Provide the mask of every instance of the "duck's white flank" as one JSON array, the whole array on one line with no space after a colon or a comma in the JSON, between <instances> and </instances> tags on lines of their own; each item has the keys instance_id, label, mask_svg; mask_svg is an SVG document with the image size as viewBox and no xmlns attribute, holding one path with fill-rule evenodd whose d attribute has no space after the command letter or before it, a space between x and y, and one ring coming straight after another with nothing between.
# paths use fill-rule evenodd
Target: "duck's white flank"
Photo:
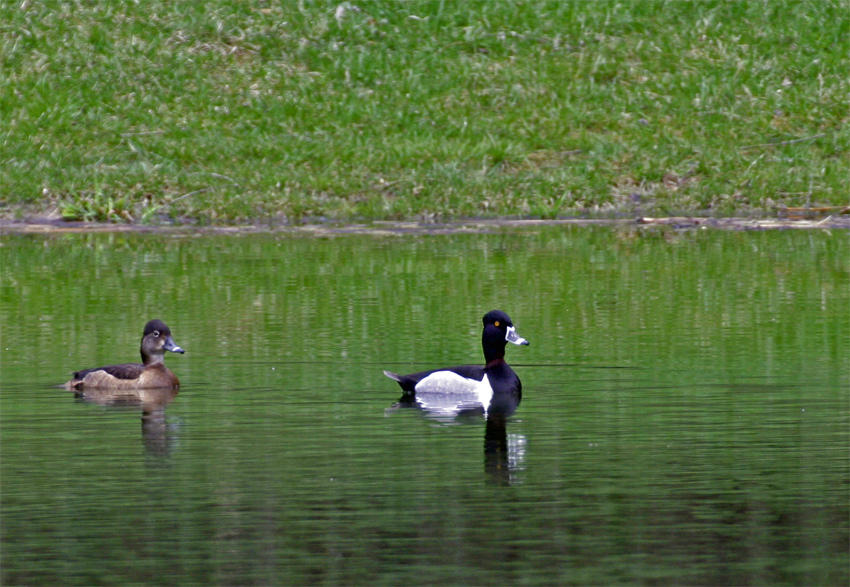
<instances>
[{"instance_id":1,"label":"duck's white flank","mask_svg":"<svg viewBox=\"0 0 850 587\"><path fill-rule=\"evenodd\" d=\"M426 409L447 410L455 410L481 406L486 413L494 394L487 374L481 381L469 379L451 371L436 371L419 381L415 387L416 398L420 405Z\"/></svg>"}]
</instances>

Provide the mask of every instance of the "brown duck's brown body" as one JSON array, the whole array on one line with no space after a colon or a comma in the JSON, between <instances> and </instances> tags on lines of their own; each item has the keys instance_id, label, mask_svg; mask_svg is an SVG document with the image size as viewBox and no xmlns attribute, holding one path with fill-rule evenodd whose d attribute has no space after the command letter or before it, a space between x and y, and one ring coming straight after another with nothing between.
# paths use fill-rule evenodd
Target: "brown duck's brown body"
<instances>
[{"instance_id":1,"label":"brown duck's brown body","mask_svg":"<svg viewBox=\"0 0 850 587\"><path fill-rule=\"evenodd\" d=\"M75 373L73 379L67 383L68 388L73 390L92 389L134 390L161 388L174 389L179 388L179 378L162 363L149 365L135 364L126 364L109 366Z\"/></svg>"},{"instance_id":2,"label":"brown duck's brown body","mask_svg":"<svg viewBox=\"0 0 850 587\"><path fill-rule=\"evenodd\" d=\"M83 370L75 372L72 379L64 385L70 390L79 391L96 389L107 390L175 389L179 388L179 378L164 365L164 351L169 351L183 354L184 350L175 344L171 337L170 329L161 320L151 320L145 327L140 347L143 364L128 363Z\"/></svg>"}]
</instances>

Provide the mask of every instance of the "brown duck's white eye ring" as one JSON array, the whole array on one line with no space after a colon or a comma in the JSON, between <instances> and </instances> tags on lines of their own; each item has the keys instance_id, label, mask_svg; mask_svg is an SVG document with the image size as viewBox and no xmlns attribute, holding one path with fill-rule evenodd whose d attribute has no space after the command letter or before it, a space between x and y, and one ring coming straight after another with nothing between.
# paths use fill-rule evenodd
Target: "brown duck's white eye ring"
<instances>
[{"instance_id":1,"label":"brown duck's white eye ring","mask_svg":"<svg viewBox=\"0 0 850 587\"><path fill-rule=\"evenodd\" d=\"M153 334L154 337L158 337L160 336L160 332L158 330L154 330L152 334Z\"/></svg>"}]
</instances>

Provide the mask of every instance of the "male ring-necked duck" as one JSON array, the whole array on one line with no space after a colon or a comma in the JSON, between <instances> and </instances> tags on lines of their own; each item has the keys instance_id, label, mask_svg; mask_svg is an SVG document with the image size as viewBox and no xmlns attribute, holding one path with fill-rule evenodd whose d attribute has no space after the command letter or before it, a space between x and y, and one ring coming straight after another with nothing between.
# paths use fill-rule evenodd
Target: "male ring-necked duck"
<instances>
[{"instance_id":1,"label":"male ring-necked duck","mask_svg":"<svg viewBox=\"0 0 850 587\"><path fill-rule=\"evenodd\" d=\"M383 371L386 376L398 382L403 391L401 403L418 405L423 408L446 412L459 412L472 407L483 408L485 412L512 413L521 401L521 381L504 359L505 349L507 341L518 345L529 345L528 341L518 335L509 316L502 311L494 310L483 316L482 343L485 361L485 366L467 365L424 371L402 376L389 371Z\"/></svg>"},{"instance_id":2,"label":"male ring-necked duck","mask_svg":"<svg viewBox=\"0 0 850 587\"><path fill-rule=\"evenodd\" d=\"M179 387L179 380L164 364L164 352L168 351L182 354L186 352L173 341L169 327L162 320L154 319L146 324L140 346L142 364L132 363L113 365L78 371L73 374L73 378L65 384L68 389L80 391L86 389L130 390L164 388L175 389Z\"/></svg>"}]
</instances>

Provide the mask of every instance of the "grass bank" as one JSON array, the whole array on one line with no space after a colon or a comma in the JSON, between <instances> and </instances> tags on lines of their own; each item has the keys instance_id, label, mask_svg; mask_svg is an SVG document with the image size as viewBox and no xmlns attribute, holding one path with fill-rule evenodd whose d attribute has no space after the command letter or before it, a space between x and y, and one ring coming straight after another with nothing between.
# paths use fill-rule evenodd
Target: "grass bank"
<instances>
[{"instance_id":1,"label":"grass bank","mask_svg":"<svg viewBox=\"0 0 850 587\"><path fill-rule=\"evenodd\" d=\"M321 217L335 220L523 216L549 218L574 214L770 214L777 206L842 205L850 201L850 74L850 19L846 0L679 1L426 1L278 2L223 0L205 2L19 1L0 4L0 216L58 211L70 218L142 222L189 221L207 224L267 220L296 222Z\"/></svg>"}]
</instances>

